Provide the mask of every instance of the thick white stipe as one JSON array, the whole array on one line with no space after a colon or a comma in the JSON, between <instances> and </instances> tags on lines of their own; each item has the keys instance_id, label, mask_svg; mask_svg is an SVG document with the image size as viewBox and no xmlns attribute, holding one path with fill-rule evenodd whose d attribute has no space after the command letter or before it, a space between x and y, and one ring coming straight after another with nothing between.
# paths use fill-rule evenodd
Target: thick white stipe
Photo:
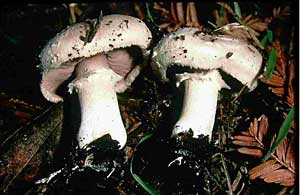
<instances>
[{"instance_id":1,"label":"thick white stipe","mask_svg":"<svg viewBox=\"0 0 300 195\"><path fill-rule=\"evenodd\" d=\"M78 135L79 146L82 148L86 145L106 134L110 134L113 140L117 140L122 148L126 143L127 137L125 128L122 121L121 115L118 104L117 97L115 89L115 84L123 78L109 69L100 69L86 77L73 81L69 86L71 90L74 86L78 93L81 106L81 123Z\"/></svg>"},{"instance_id":2,"label":"thick white stipe","mask_svg":"<svg viewBox=\"0 0 300 195\"><path fill-rule=\"evenodd\" d=\"M218 91L223 87L229 88L222 79L218 72L214 70L210 73L203 75L195 73L193 74L184 74L179 76L178 80L184 84L185 90L182 109L181 114L173 129L172 136L174 136L182 132L188 131L191 129L193 132L193 137L197 138L200 134L207 135L211 138L212 132L214 125L216 111L218 98Z\"/></svg>"}]
</instances>

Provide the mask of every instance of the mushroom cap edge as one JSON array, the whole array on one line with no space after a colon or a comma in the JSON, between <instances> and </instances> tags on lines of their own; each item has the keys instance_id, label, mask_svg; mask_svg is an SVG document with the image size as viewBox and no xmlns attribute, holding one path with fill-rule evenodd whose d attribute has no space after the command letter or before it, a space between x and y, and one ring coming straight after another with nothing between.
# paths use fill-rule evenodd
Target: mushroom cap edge
<instances>
[{"instance_id":1,"label":"mushroom cap edge","mask_svg":"<svg viewBox=\"0 0 300 195\"><path fill-rule=\"evenodd\" d=\"M186 66L197 69L210 70L220 68L237 79L242 83L246 85L252 90L255 86L257 77L259 73L262 63L262 56L256 48L245 41L226 35L216 35L206 34L193 27L187 27L178 30L167 35L157 44L153 50L152 63L152 67L155 73L159 75L163 81L169 81L166 77L166 72L168 67L176 64L180 66Z\"/></svg>"}]
</instances>

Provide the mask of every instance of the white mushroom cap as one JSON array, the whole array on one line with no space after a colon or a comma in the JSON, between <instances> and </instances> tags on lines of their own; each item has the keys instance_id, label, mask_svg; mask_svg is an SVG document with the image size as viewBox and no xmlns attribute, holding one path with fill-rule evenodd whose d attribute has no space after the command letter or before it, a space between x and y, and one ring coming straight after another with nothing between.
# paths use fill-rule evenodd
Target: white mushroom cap
<instances>
[{"instance_id":1,"label":"white mushroom cap","mask_svg":"<svg viewBox=\"0 0 300 195\"><path fill-rule=\"evenodd\" d=\"M256 86L256 82L262 63L262 57L258 50L246 42L229 36L206 34L200 31L196 28L183 28L164 37L153 50L152 62L152 66L155 72L160 76L163 81L168 81L167 75L167 69L171 66L176 65L185 67L189 67L192 71L176 74L176 85L183 83L184 87L184 95L181 113L173 128L172 136L175 136L182 132L192 130L193 137L197 138L200 135L207 135L211 138L214 125L217 103L218 91L222 88L229 88L223 80L218 70L221 69L235 78L245 85L252 89Z\"/></svg>"},{"instance_id":2,"label":"white mushroom cap","mask_svg":"<svg viewBox=\"0 0 300 195\"><path fill-rule=\"evenodd\" d=\"M77 137L79 147L83 148L93 141L106 134L110 135L112 139L117 140L122 148L126 143L127 136L118 105L117 96L116 92L122 92L126 90L138 75L140 71L139 61L135 61L135 58L143 58L147 54L146 50L152 38L150 30L147 27L140 19L125 15L109 15L100 18L72 25L61 32L48 42L42 51L40 56L42 64L43 76L40 86L42 93L47 100L54 102L62 101L62 98L55 93L60 84L61 84L71 76L76 67L76 78L68 85L70 94L75 89L78 94L81 110L81 123ZM142 50L144 56L140 56Z\"/></svg>"},{"instance_id":3,"label":"white mushroom cap","mask_svg":"<svg viewBox=\"0 0 300 195\"><path fill-rule=\"evenodd\" d=\"M84 57L89 57L99 53L111 51L114 49L128 47L134 45L138 46L143 49L147 48L152 38L151 33L143 21L137 18L125 15L114 14L112 15L103 16L99 26L95 35L91 42L85 43L84 39L89 25L85 22L78 23L68 27L58 34L48 42L42 51L40 57L42 64L42 69L46 70L60 67L63 64L74 59ZM95 22L96 18L91 21Z\"/></svg>"},{"instance_id":4,"label":"white mushroom cap","mask_svg":"<svg viewBox=\"0 0 300 195\"><path fill-rule=\"evenodd\" d=\"M161 78L164 80L168 80L166 77L166 72L168 67L174 64L181 66L186 66L197 69L204 70L221 69L252 89L256 85L255 81L262 64L262 57L257 49L243 40L224 35L212 35L203 33L196 28L184 28L174 32L170 33L160 41L153 51L153 59L152 63L154 71L160 74Z\"/></svg>"},{"instance_id":5,"label":"white mushroom cap","mask_svg":"<svg viewBox=\"0 0 300 195\"><path fill-rule=\"evenodd\" d=\"M93 30L87 22L78 23L68 27L59 33L47 43L40 54L41 66L43 73L43 77L40 88L42 93L46 99L55 103L63 100L55 92L58 86L70 77L76 65L80 62L82 58L90 57L100 53L108 52L116 49L128 47L135 45L142 49L143 51L149 46L152 36L150 31L142 20L137 18L125 15L114 14L112 15L103 16L100 20L96 33L90 42L86 41L86 37L89 32ZM122 83L117 86L117 91L124 91L124 89L128 84L124 87L120 87ZM95 23L97 19L93 19L89 23ZM133 80L136 78L129 78L129 80ZM132 77L132 73L128 75ZM135 77L138 74L134 74Z\"/></svg>"}]
</instances>

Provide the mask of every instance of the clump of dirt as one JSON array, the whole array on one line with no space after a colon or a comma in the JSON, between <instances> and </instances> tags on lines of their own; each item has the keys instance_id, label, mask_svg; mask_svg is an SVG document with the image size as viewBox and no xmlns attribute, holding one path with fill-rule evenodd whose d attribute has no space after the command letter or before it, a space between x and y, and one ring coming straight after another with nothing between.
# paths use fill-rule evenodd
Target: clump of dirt
<instances>
[{"instance_id":1,"label":"clump of dirt","mask_svg":"<svg viewBox=\"0 0 300 195\"><path fill-rule=\"evenodd\" d=\"M192 194L201 193L199 194L207 193L212 186L213 183L211 169L211 157L215 152L216 149L212 143L209 143L207 135L204 137L202 136L196 139L191 136L190 134L186 134L175 139L171 140L170 144L172 149L171 152L172 156L174 159L168 164L168 168L165 185L162 187L162 191L168 194Z\"/></svg>"},{"instance_id":2,"label":"clump of dirt","mask_svg":"<svg viewBox=\"0 0 300 195\"><path fill-rule=\"evenodd\" d=\"M44 194L119 194L117 190L118 185L124 177L124 163L126 163L124 150L119 150L119 146L117 141L111 139L109 135L106 135L96 140L87 147L83 149L74 148L74 150L70 152L63 167L57 171L50 174L48 178L41 179L37 183L45 184L37 186L36 191L41 192ZM44 179L49 179L48 181Z\"/></svg>"},{"instance_id":3,"label":"clump of dirt","mask_svg":"<svg viewBox=\"0 0 300 195\"><path fill-rule=\"evenodd\" d=\"M162 194L211 194L213 191L226 192L222 190L221 182L217 179L220 172L216 172L215 169L221 170L220 161L216 161L214 155L219 151L214 142L210 142L208 136L204 136L202 135L197 138L193 138L192 133L188 132L188 133L181 134L175 138L167 139L152 139L141 144L137 147L137 151L135 153L135 160L133 163L135 172L139 174L143 178L145 182L150 184Z\"/></svg>"}]
</instances>

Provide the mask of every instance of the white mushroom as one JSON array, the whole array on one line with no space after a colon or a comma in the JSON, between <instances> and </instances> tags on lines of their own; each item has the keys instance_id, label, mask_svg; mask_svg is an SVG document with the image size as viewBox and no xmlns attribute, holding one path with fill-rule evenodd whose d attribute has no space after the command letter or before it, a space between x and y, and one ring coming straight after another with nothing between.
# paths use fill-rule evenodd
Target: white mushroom
<instances>
[{"instance_id":1,"label":"white mushroom","mask_svg":"<svg viewBox=\"0 0 300 195\"><path fill-rule=\"evenodd\" d=\"M235 78L252 90L256 87L257 83L256 81L262 64L262 57L258 50L246 42L229 36L221 35L212 35L204 33L195 28L183 28L164 37L153 50L152 63L153 70L159 75L163 81L168 81L166 74L168 68L175 64L184 67L189 67L190 71L176 75L177 87L180 83L184 84L185 89L182 112L173 129L172 136L191 129L193 132L193 137L197 137L202 134L211 137L214 124L217 103L218 91L222 88L229 88L223 80L218 70L221 69Z\"/></svg>"},{"instance_id":2,"label":"white mushroom","mask_svg":"<svg viewBox=\"0 0 300 195\"><path fill-rule=\"evenodd\" d=\"M69 93L74 89L78 92L81 109L81 123L78 135L79 146L82 148L96 139L106 134L110 134L113 139L119 141L122 148L125 145L127 137L125 128L123 124L118 105L116 92L123 92L130 86L139 73L141 67L137 64L133 64L133 56L130 55L130 49L138 47L141 57L145 57L147 48L152 38L151 33L143 21L137 18L125 15L114 14L105 16L100 18L75 24L65 29L49 41L43 49L40 55L40 58L43 71L43 77L40 85L41 91L45 98L50 101L56 103L64 99L55 93L57 88L70 77L75 69L76 73L76 78L69 85Z\"/></svg>"}]
</instances>

